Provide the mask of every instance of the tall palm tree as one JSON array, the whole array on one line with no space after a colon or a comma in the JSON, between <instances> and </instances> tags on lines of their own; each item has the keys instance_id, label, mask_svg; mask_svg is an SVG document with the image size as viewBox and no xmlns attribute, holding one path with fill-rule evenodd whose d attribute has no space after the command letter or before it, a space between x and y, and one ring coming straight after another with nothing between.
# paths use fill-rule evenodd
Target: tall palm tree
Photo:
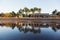
<instances>
[{"instance_id":1,"label":"tall palm tree","mask_svg":"<svg viewBox=\"0 0 60 40\"><path fill-rule=\"evenodd\" d=\"M52 14L56 14L57 12L56 8L52 13Z\"/></svg>"},{"instance_id":2,"label":"tall palm tree","mask_svg":"<svg viewBox=\"0 0 60 40\"><path fill-rule=\"evenodd\" d=\"M41 12L41 8L34 7L34 10L40 13Z\"/></svg>"},{"instance_id":3,"label":"tall palm tree","mask_svg":"<svg viewBox=\"0 0 60 40\"><path fill-rule=\"evenodd\" d=\"M40 13L41 12L41 8L38 8L38 12Z\"/></svg>"},{"instance_id":4,"label":"tall palm tree","mask_svg":"<svg viewBox=\"0 0 60 40\"><path fill-rule=\"evenodd\" d=\"M34 8L35 13L37 11L38 13L38 9L39 8L35 7Z\"/></svg>"},{"instance_id":5,"label":"tall palm tree","mask_svg":"<svg viewBox=\"0 0 60 40\"><path fill-rule=\"evenodd\" d=\"M21 11L23 14L23 9L20 9L18 12L20 13Z\"/></svg>"},{"instance_id":6,"label":"tall palm tree","mask_svg":"<svg viewBox=\"0 0 60 40\"><path fill-rule=\"evenodd\" d=\"M17 13L17 17L22 16L23 16L22 13L23 15L21 8Z\"/></svg>"},{"instance_id":7,"label":"tall palm tree","mask_svg":"<svg viewBox=\"0 0 60 40\"><path fill-rule=\"evenodd\" d=\"M14 16L15 18L16 14L13 10L10 14L11 14L13 18Z\"/></svg>"},{"instance_id":8,"label":"tall palm tree","mask_svg":"<svg viewBox=\"0 0 60 40\"><path fill-rule=\"evenodd\" d=\"M33 15L35 11L32 7L30 10L32 13Z\"/></svg>"},{"instance_id":9,"label":"tall palm tree","mask_svg":"<svg viewBox=\"0 0 60 40\"><path fill-rule=\"evenodd\" d=\"M30 11L27 7L24 7L24 12L26 13L26 17Z\"/></svg>"}]
</instances>

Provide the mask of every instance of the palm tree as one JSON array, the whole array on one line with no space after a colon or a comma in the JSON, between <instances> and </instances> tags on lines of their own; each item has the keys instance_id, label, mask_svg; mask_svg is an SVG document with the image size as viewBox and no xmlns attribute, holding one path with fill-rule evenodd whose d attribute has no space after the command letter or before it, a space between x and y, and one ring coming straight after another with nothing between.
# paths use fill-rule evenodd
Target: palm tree
<instances>
[{"instance_id":1,"label":"palm tree","mask_svg":"<svg viewBox=\"0 0 60 40\"><path fill-rule=\"evenodd\" d=\"M22 16L23 16L22 13L23 15L22 9L20 9L17 13L17 17Z\"/></svg>"},{"instance_id":2,"label":"palm tree","mask_svg":"<svg viewBox=\"0 0 60 40\"><path fill-rule=\"evenodd\" d=\"M20 9L18 12L20 13L21 11L23 14L23 9Z\"/></svg>"},{"instance_id":3,"label":"palm tree","mask_svg":"<svg viewBox=\"0 0 60 40\"><path fill-rule=\"evenodd\" d=\"M24 12L26 13L26 17L30 11L26 6L24 9Z\"/></svg>"},{"instance_id":4,"label":"palm tree","mask_svg":"<svg viewBox=\"0 0 60 40\"><path fill-rule=\"evenodd\" d=\"M30 10L32 13L33 15L35 11L32 7Z\"/></svg>"},{"instance_id":5,"label":"palm tree","mask_svg":"<svg viewBox=\"0 0 60 40\"><path fill-rule=\"evenodd\" d=\"M34 10L40 13L41 12L41 8L34 7Z\"/></svg>"},{"instance_id":6,"label":"palm tree","mask_svg":"<svg viewBox=\"0 0 60 40\"><path fill-rule=\"evenodd\" d=\"M56 14L57 12L56 8L52 13L52 14Z\"/></svg>"},{"instance_id":7,"label":"palm tree","mask_svg":"<svg viewBox=\"0 0 60 40\"><path fill-rule=\"evenodd\" d=\"M16 14L13 10L10 14L11 14L13 18L14 16L15 18Z\"/></svg>"},{"instance_id":8,"label":"palm tree","mask_svg":"<svg viewBox=\"0 0 60 40\"><path fill-rule=\"evenodd\" d=\"M36 7L34 7L34 11L38 11L38 8Z\"/></svg>"},{"instance_id":9,"label":"palm tree","mask_svg":"<svg viewBox=\"0 0 60 40\"><path fill-rule=\"evenodd\" d=\"M38 8L38 12L40 13L41 12L41 8Z\"/></svg>"}]
</instances>

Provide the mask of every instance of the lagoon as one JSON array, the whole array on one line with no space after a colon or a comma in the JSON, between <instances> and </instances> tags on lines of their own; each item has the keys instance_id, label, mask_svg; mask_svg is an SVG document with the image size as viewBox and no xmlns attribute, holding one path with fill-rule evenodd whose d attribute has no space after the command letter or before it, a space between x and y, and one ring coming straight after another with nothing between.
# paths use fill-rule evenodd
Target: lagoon
<instances>
[{"instance_id":1,"label":"lagoon","mask_svg":"<svg viewBox=\"0 0 60 40\"><path fill-rule=\"evenodd\" d=\"M16 22L18 21L14 22L6 22L0 23L0 40L60 40L60 23L53 22L49 23L45 22L47 23L37 22L24 22L26 23L22 22ZM57 26L57 24L58 24L58 25Z\"/></svg>"}]
</instances>

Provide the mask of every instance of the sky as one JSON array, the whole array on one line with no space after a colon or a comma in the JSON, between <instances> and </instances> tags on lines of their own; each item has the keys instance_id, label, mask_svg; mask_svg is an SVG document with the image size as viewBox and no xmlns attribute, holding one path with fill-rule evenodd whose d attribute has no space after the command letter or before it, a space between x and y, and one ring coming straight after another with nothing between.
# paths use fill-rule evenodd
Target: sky
<instances>
[{"instance_id":1,"label":"sky","mask_svg":"<svg viewBox=\"0 0 60 40\"><path fill-rule=\"evenodd\" d=\"M42 9L41 12L44 13L51 13L53 10L58 9L56 10L60 11L60 0L0 0L0 13L3 12L9 12L13 11L17 12L20 8L23 9L24 7L31 8L37 7Z\"/></svg>"}]
</instances>

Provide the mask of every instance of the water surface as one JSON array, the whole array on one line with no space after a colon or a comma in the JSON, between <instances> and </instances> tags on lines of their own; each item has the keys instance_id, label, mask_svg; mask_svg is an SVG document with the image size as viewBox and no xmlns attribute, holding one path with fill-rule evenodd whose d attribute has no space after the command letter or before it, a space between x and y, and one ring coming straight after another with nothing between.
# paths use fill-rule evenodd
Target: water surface
<instances>
[{"instance_id":1,"label":"water surface","mask_svg":"<svg viewBox=\"0 0 60 40\"><path fill-rule=\"evenodd\" d=\"M14 22L6 22L4 23L0 23L0 40L60 40L60 23L50 22L52 23L46 23L34 22L30 23L24 22L26 23L22 22L16 22L18 23Z\"/></svg>"}]
</instances>

